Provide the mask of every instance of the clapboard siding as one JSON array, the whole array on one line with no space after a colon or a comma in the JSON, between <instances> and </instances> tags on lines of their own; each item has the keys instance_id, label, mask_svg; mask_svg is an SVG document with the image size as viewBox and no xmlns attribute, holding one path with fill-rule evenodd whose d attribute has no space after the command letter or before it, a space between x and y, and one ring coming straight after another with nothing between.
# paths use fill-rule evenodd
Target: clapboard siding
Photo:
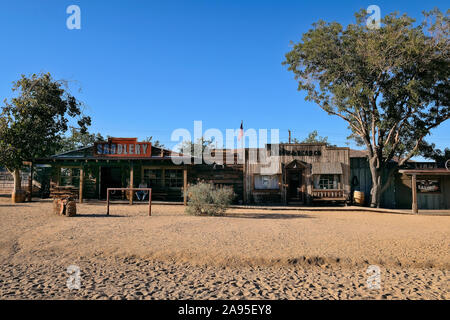
<instances>
[{"instance_id":1,"label":"clapboard siding","mask_svg":"<svg viewBox=\"0 0 450 320\"><path fill-rule=\"evenodd\" d=\"M411 209L412 203L411 180L411 176L400 174L396 174L390 185L382 195L381 202L381 206L387 208ZM417 193L418 197L418 209L450 209L450 197L446 197L445 194L450 192L450 177L446 176L437 178L441 181L441 193ZM351 158L351 182L355 175L360 183L352 189L362 191L365 195L366 205L370 204L370 193L372 185L371 175L369 165L366 158ZM382 174L382 179L383 183L387 180L388 170L384 170ZM436 179L436 176L419 176L418 179Z\"/></svg>"},{"instance_id":2,"label":"clapboard siding","mask_svg":"<svg viewBox=\"0 0 450 320\"><path fill-rule=\"evenodd\" d=\"M418 209L426 209L430 210L435 209L450 209L450 197L446 196L450 191L450 177L448 176L441 177L431 176L420 176L416 179L439 179L441 184L441 192L437 193L422 193L418 192L417 195ZM397 195L398 208L405 209L411 209L412 205L411 176L405 175L400 175L397 180L396 184L398 189Z\"/></svg>"},{"instance_id":3,"label":"clapboard siding","mask_svg":"<svg viewBox=\"0 0 450 320\"><path fill-rule=\"evenodd\" d=\"M351 174L350 181L352 182L355 176L359 182L356 186L352 186L354 191L359 191L364 192L365 200L365 204L369 206L371 199L372 178L369 165L367 158L351 158L350 161ZM381 206L387 208L396 208L396 190L395 183L392 182L382 195L381 200ZM382 180L383 182L387 181L388 170L384 170L382 173Z\"/></svg>"},{"instance_id":4,"label":"clapboard siding","mask_svg":"<svg viewBox=\"0 0 450 320\"><path fill-rule=\"evenodd\" d=\"M247 151L246 160L244 169L245 179L245 197L248 203L271 202L276 203L288 201L287 197L288 184L287 177L290 164L298 162L302 173L302 180L301 184L304 188L304 202L311 203L313 196L313 184L312 163L330 164L330 168L339 163L342 167L342 172L340 186L346 197L350 192L350 185L349 181L350 175L350 167L349 148L328 147L324 144L280 144L278 152L279 170L275 174L280 178L279 189L269 190L254 190L254 175L261 174L262 168L267 166L263 162L255 163L250 161L250 152L266 152L267 157L271 155L277 145L268 145L267 150L263 149L251 149Z\"/></svg>"},{"instance_id":5,"label":"clapboard siding","mask_svg":"<svg viewBox=\"0 0 450 320\"><path fill-rule=\"evenodd\" d=\"M370 203L370 194L372 183L371 178L371 174L367 162L366 158L350 158L351 175L350 179L351 183L356 182L354 179L355 176L357 180L357 184L352 186L353 191L360 191L364 193L365 204Z\"/></svg>"}]
</instances>

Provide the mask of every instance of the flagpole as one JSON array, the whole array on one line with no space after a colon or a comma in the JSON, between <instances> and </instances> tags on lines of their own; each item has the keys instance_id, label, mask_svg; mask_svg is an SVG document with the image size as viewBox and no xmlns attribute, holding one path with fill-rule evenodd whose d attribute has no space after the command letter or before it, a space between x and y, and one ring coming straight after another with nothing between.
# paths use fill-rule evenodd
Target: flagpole
<instances>
[{"instance_id":1,"label":"flagpole","mask_svg":"<svg viewBox=\"0 0 450 320\"><path fill-rule=\"evenodd\" d=\"M246 171L247 173L246 166L246 156L245 152L244 143L245 137L243 131L244 131L243 126L243 120L241 120L241 130L242 134L241 139L241 147L243 155L243 188L244 192L243 197L243 203L246 204L247 204L247 183Z\"/></svg>"}]
</instances>

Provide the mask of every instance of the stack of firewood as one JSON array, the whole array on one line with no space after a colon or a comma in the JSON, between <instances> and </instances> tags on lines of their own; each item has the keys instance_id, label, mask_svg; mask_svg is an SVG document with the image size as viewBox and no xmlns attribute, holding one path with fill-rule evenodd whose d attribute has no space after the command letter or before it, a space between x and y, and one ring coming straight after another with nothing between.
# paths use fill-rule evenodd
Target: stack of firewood
<instances>
[{"instance_id":1,"label":"stack of firewood","mask_svg":"<svg viewBox=\"0 0 450 320\"><path fill-rule=\"evenodd\" d=\"M52 188L51 192L53 199L53 210L56 215L71 216L76 216L76 205L75 198L76 200L78 190L76 188L68 186L70 187L56 187Z\"/></svg>"}]
</instances>

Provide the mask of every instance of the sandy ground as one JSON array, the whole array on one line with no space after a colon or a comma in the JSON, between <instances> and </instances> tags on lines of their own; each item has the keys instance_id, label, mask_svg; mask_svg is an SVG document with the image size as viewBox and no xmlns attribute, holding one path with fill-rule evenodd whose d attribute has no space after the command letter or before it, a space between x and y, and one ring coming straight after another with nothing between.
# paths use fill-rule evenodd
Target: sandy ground
<instances>
[{"instance_id":1,"label":"sandy ground","mask_svg":"<svg viewBox=\"0 0 450 320\"><path fill-rule=\"evenodd\" d=\"M68 299L342 299L449 299L448 286L450 262L449 254L450 216L420 216L374 212L322 212L290 210L230 209L225 217L196 217L185 215L183 206L154 205L152 218L147 216L145 205L112 205L110 217L105 216L105 205L98 203L78 205L79 216L69 218L52 215L51 202L38 202L13 205L0 201L0 298L5 299ZM370 264L380 267L381 289L368 289L366 282L369 276L366 271ZM69 275L66 270L70 264L80 267L81 288L69 290L66 284Z\"/></svg>"}]
</instances>

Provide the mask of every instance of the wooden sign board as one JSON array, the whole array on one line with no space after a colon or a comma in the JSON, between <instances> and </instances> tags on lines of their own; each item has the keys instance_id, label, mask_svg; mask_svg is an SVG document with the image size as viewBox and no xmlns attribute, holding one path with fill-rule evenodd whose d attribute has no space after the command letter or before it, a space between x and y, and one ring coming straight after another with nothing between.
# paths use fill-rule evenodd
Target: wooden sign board
<instances>
[{"instance_id":1,"label":"wooden sign board","mask_svg":"<svg viewBox=\"0 0 450 320\"><path fill-rule=\"evenodd\" d=\"M434 180L424 179L420 179L422 180L417 180L417 188L420 193L439 193L441 190L440 184L440 180Z\"/></svg>"},{"instance_id":2,"label":"wooden sign board","mask_svg":"<svg viewBox=\"0 0 450 320\"><path fill-rule=\"evenodd\" d=\"M127 158L134 157L138 158L143 157L151 157L151 142L137 142L137 138L109 138L107 142L98 142L94 144L94 156L99 157Z\"/></svg>"}]
</instances>

